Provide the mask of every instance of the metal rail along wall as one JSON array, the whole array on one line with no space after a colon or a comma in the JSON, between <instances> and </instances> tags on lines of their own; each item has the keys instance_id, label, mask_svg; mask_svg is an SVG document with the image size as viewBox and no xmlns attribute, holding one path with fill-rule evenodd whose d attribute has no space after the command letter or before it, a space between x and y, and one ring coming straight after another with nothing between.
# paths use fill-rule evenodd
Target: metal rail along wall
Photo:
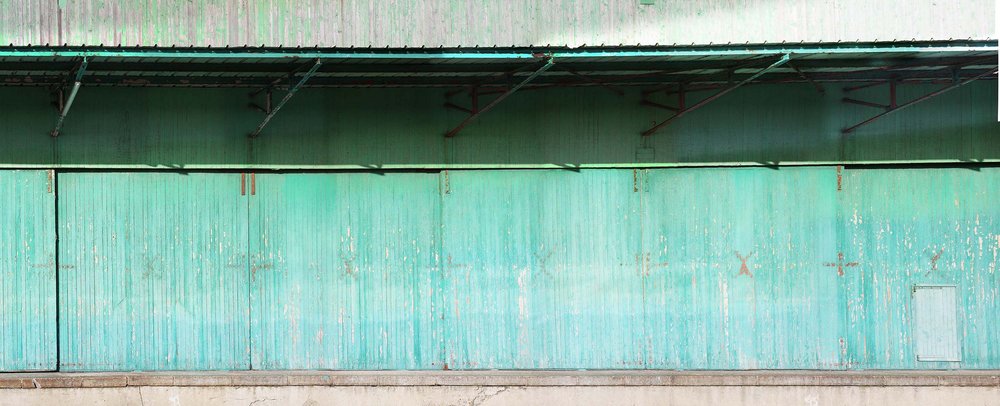
<instances>
[{"instance_id":1,"label":"metal rail along wall","mask_svg":"<svg viewBox=\"0 0 1000 406\"><path fill-rule=\"evenodd\" d=\"M53 180L46 171L2 171L4 237L0 259L4 289L3 370L53 370L60 370L419 369L1000 369L1000 298L997 272L1000 242L1000 168L984 166L965 168L851 169L820 167L442 171L399 173L285 173L59 172Z\"/></svg>"}]
</instances>

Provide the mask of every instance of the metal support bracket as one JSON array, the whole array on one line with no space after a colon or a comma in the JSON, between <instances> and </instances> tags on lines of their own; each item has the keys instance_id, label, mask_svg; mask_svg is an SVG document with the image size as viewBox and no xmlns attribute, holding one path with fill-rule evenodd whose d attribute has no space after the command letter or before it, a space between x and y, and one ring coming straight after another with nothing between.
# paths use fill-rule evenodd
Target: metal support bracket
<instances>
[{"instance_id":1,"label":"metal support bracket","mask_svg":"<svg viewBox=\"0 0 1000 406\"><path fill-rule=\"evenodd\" d=\"M781 66L788 62L791 58L791 54L784 54L779 60L764 68L753 75L737 83L733 84L714 94L698 102L693 104L689 107L685 107L683 101L684 92L679 92L680 100L680 105L674 115L657 124L645 131L641 133L642 136L647 137L652 135L675 120L693 111L706 105L711 102L756 79L769 71Z\"/></svg>"},{"instance_id":2,"label":"metal support bracket","mask_svg":"<svg viewBox=\"0 0 1000 406\"><path fill-rule=\"evenodd\" d=\"M289 88L287 93L278 104L271 109L269 100L268 103L267 114L262 122L257 127L254 131L248 135L252 138L257 137L273 117L312 76L314 76L322 64L321 60L317 59L313 65L302 77L296 84Z\"/></svg>"},{"instance_id":3,"label":"metal support bracket","mask_svg":"<svg viewBox=\"0 0 1000 406\"><path fill-rule=\"evenodd\" d=\"M801 70L792 64L788 62L788 67L790 68L801 78L812 85L817 91L821 95L825 94L825 90L824 87L807 75Z\"/></svg>"},{"instance_id":4,"label":"metal support bracket","mask_svg":"<svg viewBox=\"0 0 1000 406\"><path fill-rule=\"evenodd\" d=\"M474 97L474 106L469 117L468 117L455 127L446 133L445 137L449 138L453 137L464 128L483 114L491 110L504 100L532 81L553 66L555 62L552 58L548 58L546 63L519 83L511 87L481 109L477 109L478 99Z\"/></svg>"},{"instance_id":5,"label":"metal support bracket","mask_svg":"<svg viewBox=\"0 0 1000 406\"><path fill-rule=\"evenodd\" d=\"M846 103L856 104L864 106L883 109L884 111L861 122L845 128L841 130L843 134L848 134L863 126L871 123L883 117L945 93L987 76L997 74L998 70L995 68L963 81L959 81L957 73L953 83L941 89L924 95L905 103L899 104L896 97L897 80L889 80L889 105L843 97L842 101Z\"/></svg>"},{"instance_id":6,"label":"metal support bracket","mask_svg":"<svg viewBox=\"0 0 1000 406\"><path fill-rule=\"evenodd\" d=\"M261 112L266 115L271 113L273 104L273 89L269 87L249 94L251 101L248 106L253 109ZM257 94L261 94L259 93L264 93L263 100L263 105L258 104L253 101Z\"/></svg>"},{"instance_id":7,"label":"metal support bracket","mask_svg":"<svg viewBox=\"0 0 1000 406\"><path fill-rule=\"evenodd\" d=\"M65 119L74 101L81 86L82 78L86 70L88 62L85 56L77 68L73 84L69 95L63 102L62 97L62 91L59 92L59 100L60 114L55 126L50 132L50 136L55 137L59 135Z\"/></svg>"}]
</instances>

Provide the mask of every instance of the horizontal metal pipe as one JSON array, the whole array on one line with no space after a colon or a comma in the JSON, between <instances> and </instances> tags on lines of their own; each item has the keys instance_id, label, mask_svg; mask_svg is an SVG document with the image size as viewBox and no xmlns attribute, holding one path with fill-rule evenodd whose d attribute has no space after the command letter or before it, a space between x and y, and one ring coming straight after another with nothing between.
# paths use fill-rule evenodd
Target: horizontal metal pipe
<instances>
[{"instance_id":1,"label":"horizontal metal pipe","mask_svg":"<svg viewBox=\"0 0 1000 406\"><path fill-rule=\"evenodd\" d=\"M786 167L852 165L883 166L916 165L940 166L944 165L956 167L969 166L979 166L1000 167L1000 158L985 158L976 160L962 159L920 159L898 160L860 160L832 161L826 160L765 162L735 161L673 162L661 162L645 163L639 162L551 164L541 163L508 164L496 163L462 164L427 163L419 164L383 164L376 167L366 164L186 164L182 170L208 172L258 170L317 171L338 170L368 172L375 170L398 170L403 171L422 170L467 169L565 169L611 168L624 169L647 168L690 168L713 167ZM111 164L51 163L0 163L0 169L41 169L98 170L164 171L178 171L177 165L152 163L148 164L125 163Z\"/></svg>"}]
</instances>

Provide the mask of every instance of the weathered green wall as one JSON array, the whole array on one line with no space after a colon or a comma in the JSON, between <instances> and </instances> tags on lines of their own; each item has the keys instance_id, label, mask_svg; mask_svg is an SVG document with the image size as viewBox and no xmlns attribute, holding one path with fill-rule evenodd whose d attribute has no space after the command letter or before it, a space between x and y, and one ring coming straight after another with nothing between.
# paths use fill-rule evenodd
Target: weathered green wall
<instances>
[{"instance_id":1,"label":"weathered green wall","mask_svg":"<svg viewBox=\"0 0 1000 406\"><path fill-rule=\"evenodd\" d=\"M0 371L51 370L56 366L56 300L55 199L54 180L50 171L31 170L27 171L0 171Z\"/></svg>"},{"instance_id":2,"label":"weathered green wall","mask_svg":"<svg viewBox=\"0 0 1000 406\"><path fill-rule=\"evenodd\" d=\"M59 258L59 366L61 370L158 370L249 369L248 226L247 197L240 193L240 174L96 173L58 174Z\"/></svg>"},{"instance_id":3,"label":"weathered green wall","mask_svg":"<svg viewBox=\"0 0 1000 406\"><path fill-rule=\"evenodd\" d=\"M47 137L57 117L45 90L32 88L0 88L0 145L0 165L13 166L223 168L227 167L288 168L320 167L335 168L547 166L581 166L652 164L785 164L809 162L903 162L926 161L960 162L1000 160L1000 124L996 120L997 85L992 81L981 81L958 89L878 121L845 137L838 130L878 112L871 108L841 103L839 89L831 86L824 97L808 85L750 86L736 91L678 120L646 141L638 134L670 112L640 106L638 90L632 89L622 98L600 88L521 91L449 141L442 135L464 118L464 113L442 107L445 89L304 89L280 112L258 140L248 140L246 136L260 121L263 115L248 108L247 90L104 88L83 87L58 139ZM900 88L902 101L938 87L909 85ZM881 100L887 89L878 88L851 97Z\"/></svg>"},{"instance_id":4,"label":"weathered green wall","mask_svg":"<svg viewBox=\"0 0 1000 406\"><path fill-rule=\"evenodd\" d=\"M147 172L62 172L57 174L57 225L59 235L58 274L59 367L64 370L337 369L581 369L1000 369L1000 204L1000 168L849 169L817 167L540 170L449 170L444 172L263 174ZM939 316L956 318L960 362L918 362L915 351L915 330L939 327L914 324L911 291L916 285L954 285L958 292L954 310L933 309ZM31 218L44 219L52 203L25 205L7 195L0 206L14 209L16 240L23 234L36 250L54 242L52 228L24 229L25 210L36 210ZM0 257L7 281L31 282L32 300L53 304L56 280L37 276L16 256ZM3 329L0 342L14 353L22 342L50 342L57 322L50 317L33 318L31 326ZM31 348L39 362L27 366L6 362L3 369L44 369L57 353L53 345ZM22 184L45 199L46 176Z\"/></svg>"}]
</instances>

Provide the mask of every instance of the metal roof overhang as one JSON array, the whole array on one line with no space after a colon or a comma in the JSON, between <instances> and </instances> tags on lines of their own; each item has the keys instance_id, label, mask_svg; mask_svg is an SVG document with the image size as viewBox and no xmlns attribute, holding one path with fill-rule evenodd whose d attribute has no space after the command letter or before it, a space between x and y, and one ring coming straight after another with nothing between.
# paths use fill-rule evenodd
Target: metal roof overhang
<instances>
[{"instance_id":1,"label":"metal roof overhang","mask_svg":"<svg viewBox=\"0 0 1000 406\"><path fill-rule=\"evenodd\" d=\"M824 82L849 82L845 92L888 83L889 104L843 97L842 102L877 108L883 111L860 123L844 127L846 134L879 118L977 80L997 78L998 46L996 41L956 41L828 44L729 45L678 47L645 47L437 48L262 48L56 47L0 47L0 86L45 86L53 88L60 114L51 136L57 136L81 86L174 87L240 87L257 89L251 95L266 94L265 100L257 106L266 116L250 136L256 136L300 88L345 87L409 87L450 88L445 106L468 113L468 117L444 135L449 138L516 91L562 87L599 86L621 95L625 86L641 86L644 105L672 111L672 115L641 133L647 137L676 119L746 84L809 83L822 93ZM896 86L908 83L944 83L945 87L904 103L896 101ZM700 91L715 91L688 105L686 94ZM450 98L467 92L471 103L464 107ZM275 105L270 98L273 90L286 90L284 97ZM661 93L677 99L673 105L651 98ZM479 105L480 96L495 95L484 107Z\"/></svg>"},{"instance_id":2,"label":"metal roof overhang","mask_svg":"<svg viewBox=\"0 0 1000 406\"><path fill-rule=\"evenodd\" d=\"M550 59L556 64L538 76L524 89L569 86L657 86L682 83L692 89L700 85L715 86L745 80L784 55L790 55L790 62L753 79L752 83L899 81L904 82L942 81L974 77L997 65L997 43L993 41L951 41L935 42L711 46L697 47L470 48L242 48L76 47L0 47L0 86L47 86L67 83L85 58L88 64L82 80L82 86L291 87L319 60L322 64L303 87L455 87L506 88L518 77L526 77Z\"/></svg>"}]
</instances>

